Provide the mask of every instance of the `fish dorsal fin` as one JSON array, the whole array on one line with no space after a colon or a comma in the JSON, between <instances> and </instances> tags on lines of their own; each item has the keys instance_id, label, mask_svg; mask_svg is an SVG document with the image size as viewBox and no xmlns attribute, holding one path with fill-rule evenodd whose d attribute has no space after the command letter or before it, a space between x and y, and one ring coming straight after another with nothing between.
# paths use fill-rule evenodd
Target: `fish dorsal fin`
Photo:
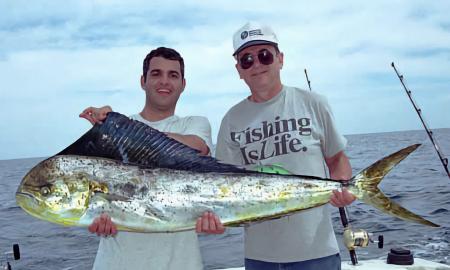
<instances>
[{"instance_id":1,"label":"fish dorsal fin","mask_svg":"<svg viewBox=\"0 0 450 270\"><path fill-rule=\"evenodd\" d=\"M139 121L131 119L119 113L114 112L110 112L102 124L96 124L86 133L71 145L57 155L82 155L108 158L117 160L129 164L136 164L148 168L157 168L155 167L202 172L247 172L246 170L229 164L222 163L212 157L199 155L198 151L187 146L169 137L165 134Z\"/></svg>"}]
</instances>

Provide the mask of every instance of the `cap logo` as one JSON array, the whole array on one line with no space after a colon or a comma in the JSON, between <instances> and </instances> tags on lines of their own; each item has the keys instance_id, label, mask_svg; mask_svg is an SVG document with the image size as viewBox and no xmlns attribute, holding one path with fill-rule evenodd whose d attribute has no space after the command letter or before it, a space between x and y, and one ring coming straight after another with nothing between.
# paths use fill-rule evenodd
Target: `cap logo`
<instances>
[{"instance_id":1,"label":"cap logo","mask_svg":"<svg viewBox=\"0 0 450 270\"><path fill-rule=\"evenodd\" d=\"M244 31L241 33L241 39L243 40L250 36L250 37L253 36L258 36L258 35L262 36L263 34L261 30L262 29L254 29L256 30Z\"/></svg>"},{"instance_id":2,"label":"cap logo","mask_svg":"<svg viewBox=\"0 0 450 270\"><path fill-rule=\"evenodd\" d=\"M249 31L249 36L263 35L261 29L257 29Z\"/></svg>"}]
</instances>

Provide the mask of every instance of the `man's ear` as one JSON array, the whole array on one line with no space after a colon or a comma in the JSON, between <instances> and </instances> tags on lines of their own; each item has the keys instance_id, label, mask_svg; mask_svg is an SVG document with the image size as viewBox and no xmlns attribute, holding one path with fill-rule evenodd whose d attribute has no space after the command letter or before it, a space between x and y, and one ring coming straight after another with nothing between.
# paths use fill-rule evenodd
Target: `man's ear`
<instances>
[{"instance_id":1,"label":"man's ear","mask_svg":"<svg viewBox=\"0 0 450 270\"><path fill-rule=\"evenodd\" d=\"M284 55L281 51L278 55L278 56L280 60L280 69L282 69L284 62Z\"/></svg>"},{"instance_id":2,"label":"man's ear","mask_svg":"<svg viewBox=\"0 0 450 270\"><path fill-rule=\"evenodd\" d=\"M181 91L182 92L183 92L186 86L186 80L184 77L182 80L182 86L183 84Z\"/></svg>"},{"instance_id":3,"label":"man's ear","mask_svg":"<svg viewBox=\"0 0 450 270\"><path fill-rule=\"evenodd\" d=\"M144 88L145 84L145 78L142 74L141 76L140 83L141 83L141 87L145 92L145 86Z\"/></svg>"},{"instance_id":4,"label":"man's ear","mask_svg":"<svg viewBox=\"0 0 450 270\"><path fill-rule=\"evenodd\" d=\"M240 79L243 79L240 72L239 65L237 62L235 65L235 67L239 75Z\"/></svg>"}]
</instances>

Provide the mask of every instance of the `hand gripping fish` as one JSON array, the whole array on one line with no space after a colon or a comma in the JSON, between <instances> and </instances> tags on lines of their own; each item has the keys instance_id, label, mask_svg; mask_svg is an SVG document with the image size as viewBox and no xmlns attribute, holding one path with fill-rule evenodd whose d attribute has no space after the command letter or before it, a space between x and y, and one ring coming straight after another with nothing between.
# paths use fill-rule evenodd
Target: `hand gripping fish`
<instances>
[{"instance_id":1,"label":"hand gripping fish","mask_svg":"<svg viewBox=\"0 0 450 270\"><path fill-rule=\"evenodd\" d=\"M346 182L303 175L288 175L250 171L231 165L222 163L211 157L197 155L197 151L174 140L146 125L117 113L110 113L103 124L95 126L73 144L58 154L39 163L26 174L16 192L16 203L32 216L55 223L70 226L88 226L102 213L107 213L120 230L139 232L173 232L194 229L196 220L204 212L208 210L218 215L225 226L233 226L276 218L328 203L333 190L344 186L360 200L390 215L409 221L435 227L439 226L407 210L386 197L377 186L386 174L420 145L411 145L376 162Z\"/></svg>"}]
</instances>

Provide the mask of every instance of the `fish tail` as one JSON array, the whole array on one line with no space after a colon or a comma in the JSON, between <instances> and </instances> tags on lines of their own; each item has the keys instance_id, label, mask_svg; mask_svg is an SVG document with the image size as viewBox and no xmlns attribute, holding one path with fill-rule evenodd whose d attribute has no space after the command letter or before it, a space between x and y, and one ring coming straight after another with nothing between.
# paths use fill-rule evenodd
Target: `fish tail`
<instances>
[{"instance_id":1,"label":"fish tail","mask_svg":"<svg viewBox=\"0 0 450 270\"><path fill-rule=\"evenodd\" d=\"M415 214L389 199L378 187L378 185L387 174L399 163L410 154L418 148L421 144L414 144L379 160L356 175L350 180L349 191L359 199L387 214L397 217L401 219L434 227L438 227L440 226L423 218Z\"/></svg>"}]
</instances>

